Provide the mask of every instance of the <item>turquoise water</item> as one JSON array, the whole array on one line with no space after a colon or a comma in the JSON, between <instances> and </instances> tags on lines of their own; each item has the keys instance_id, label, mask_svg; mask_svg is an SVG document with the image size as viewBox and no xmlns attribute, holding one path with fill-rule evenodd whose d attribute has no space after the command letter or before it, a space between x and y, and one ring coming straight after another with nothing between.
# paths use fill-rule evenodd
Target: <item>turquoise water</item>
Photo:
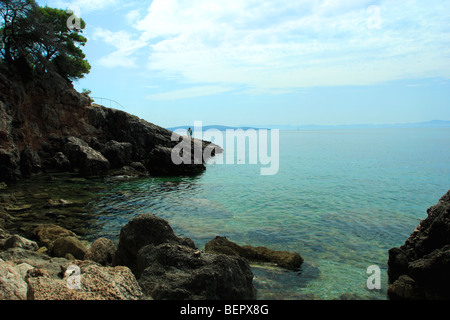
<instances>
[{"instance_id":1,"label":"turquoise water","mask_svg":"<svg viewBox=\"0 0 450 320\"><path fill-rule=\"evenodd\" d=\"M450 129L367 129L363 130L309 131L280 131L280 168L276 176L260 176L260 165L228 165L210 164L205 173L195 178L147 178L143 179L94 181L73 179L62 188L60 183L48 182L47 193L53 197L76 198L79 203L70 222L78 225L87 239L93 240L102 235L117 241L121 227L137 214L149 212L168 220L178 235L192 238L199 248L203 249L205 243L218 235L227 237L238 244L261 245L273 249L299 252L305 261L300 271L288 271L268 265L252 265L259 299L338 299L343 297L361 299L386 299L388 249L402 245L420 221L426 217L426 209L437 202L450 188ZM381 269L381 290L367 290L367 267L377 264ZM53 212L51 217L48 208L42 212L48 220L57 219L62 224L69 219L66 214Z\"/></svg>"}]
</instances>

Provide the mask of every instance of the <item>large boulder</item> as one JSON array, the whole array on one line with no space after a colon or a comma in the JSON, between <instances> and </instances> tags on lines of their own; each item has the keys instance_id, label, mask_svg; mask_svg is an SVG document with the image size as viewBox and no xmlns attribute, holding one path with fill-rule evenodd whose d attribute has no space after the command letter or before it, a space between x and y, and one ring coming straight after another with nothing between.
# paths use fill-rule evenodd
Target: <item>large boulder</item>
<instances>
[{"instance_id":1,"label":"large boulder","mask_svg":"<svg viewBox=\"0 0 450 320\"><path fill-rule=\"evenodd\" d=\"M256 290L253 285L253 273L247 261L243 258L212 254L205 254L198 250L175 244L165 244L156 246L149 245L142 248L138 253L139 283L144 293L156 300L256 300Z\"/></svg>"},{"instance_id":2,"label":"large boulder","mask_svg":"<svg viewBox=\"0 0 450 320\"><path fill-rule=\"evenodd\" d=\"M143 214L133 219L121 230L118 248L114 260L114 265L124 265L130 267L136 276L144 293L154 299L256 299L256 290L252 284L253 275L252 270L245 259L238 257L231 257L224 255L206 254L197 249L192 239L177 237L168 222L151 214Z\"/></svg>"},{"instance_id":3,"label":"large boulder","mask_svg":"<svg viewBox=\"0 0 450 320\"><path fill-rule=\"evenodd\" d=\"M132 158L132 154L133 148L132 144L128 142L118 142L114 140L110 140L112 141L107 142L102 150L102 153L108 160L110 162L111 168L120 168L130 163Z\"/></svg>"},{"instance_id":4,"label":"large boulder","mask_svg":"<svg viewBox=\"0 0 450 320\"><path fill-rule=\"evenodd\" d=\"M115 255L113 265L124 265L129 267L134 271L136 271L137 263L137 252L143 247L150 244L157 245L165 243L169 243L180 244L188 247L195 248L195 245L191 239L177 237L167 221L152 214L142 214L133 219L121 229L119 242L116 254Z\"/></svg>"},{"instance_id":5,"label":"large boulder","mask_svg":"<svg viewBox=\"0 0 450 320\"><path fill-rule=\"evenodd\" d=\"M86 176L95 176L106 175L110 167L109 161L99 152L90 147L86 142L78 138L71 136L66 139L65 152L73 168L77 168L80 174Z\"/></svg>"},{"instance_id":6,"label":"large boulder","mask_svg":"<svg viewBox=\"0 0 450 320\"><path fill-rule=\"evenodd\" d=\"M263 247L254 247L247 245L241 246L228 240L226 237L219 237L219 236L205 244L205 251L208 253L224 254L234 256L240 256L251 261L260 262L269 262L274 263L283 268L294 270L298 269L304 261L300 254L295 252L279 251L274 250Z\"/></svg>"},{"instance_id":7,"label":"large boulder","mask_svg":"<svg viewBox=\"0 0 450 320\"><path fill-rule=\"evenodd\" d=\"M402 246L398 248L393 248L389 251L388 270L389 283L388 296L391 299L450 299L450 275L447 270L450 270L450 191L440 199L438 203L427 210L428 216L425 220L421 221L419 225Z\"/></svg>"}]
</instances>

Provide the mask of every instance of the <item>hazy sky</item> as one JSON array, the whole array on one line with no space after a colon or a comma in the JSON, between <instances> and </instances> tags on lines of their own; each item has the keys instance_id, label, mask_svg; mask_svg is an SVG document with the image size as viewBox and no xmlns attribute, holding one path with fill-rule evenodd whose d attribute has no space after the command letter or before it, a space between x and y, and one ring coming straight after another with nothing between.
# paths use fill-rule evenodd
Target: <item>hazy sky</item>
<instances>
[{"instance_id":1,"label":"hazy sky","mask_svg":"<svg viewBox=\"0 0 450 320\"><path fill-rule=\"evenodd\" d=\"M40 4L65 9L69 7L80 14L87 24L84 34L89 40L84 50L92 67L91 73L75 84L77 89L90 89L93 96L116 100L129 112L161 126L191 125L195 121L201 121L205 124L242 125L289 124L296 125L319 124L390 123L420 122L438 119L450 121L450 4L449 0L390 0L386 1L346 0L164 0L142 1L96 0L40 0Z\"/></svg>"}]
</instances>

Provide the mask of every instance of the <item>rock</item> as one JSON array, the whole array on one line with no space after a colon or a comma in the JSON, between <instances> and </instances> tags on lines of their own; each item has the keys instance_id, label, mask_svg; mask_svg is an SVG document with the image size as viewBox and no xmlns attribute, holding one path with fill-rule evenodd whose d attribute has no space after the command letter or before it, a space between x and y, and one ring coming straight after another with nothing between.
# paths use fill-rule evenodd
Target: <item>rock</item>
<instances>
[{"instance_id":1,"label":"rock","mask_svg":"<svg viewBox=\"0 0 450 320\"><path fill-rule=\"evenodd\" d=\"M163 175L167 176L189 175L193 175L198 174L204 172L206 168L202 161L196 165L193 160L190 164L186 164L182 163L178 165L173 162L172 157L172 152L173 148L169 147L157 146L148 154L147 159L146 166L149 171L153 174Z\"/></svg>"},{"instance_id":2,"label":"rock","mask_svg":"<svg viewBox=\"0 0 450 320\"><path fill-rule=\"evenodd\" d=\"M292 270L298 269L304 261L300 254L296 253L292 253L285 251L277 251L269 249L265 247L240 246L230 241L225 237L216 237L216 238L205 244L205 251L209 253L216 253L242 257L252 261L276 263L280 267Z\"/></svg>"},{"instance_id":3,"label":"rock","mask_svg":"<svg viewBox=\"0 0 450 320\"><path fill-rule=\"evenodd\" d=\"M401 275L393 284L389 285L387 294L390 300L420 300L424 299L424 294L421 288L412 278L407 275Z\"/></svg>"},{"instance_id":4,"label":"rock","mask_svg":"<svg viewBox=\"0 0 450 320\"><path fill-rule=\"evenodd\" d=\"M81 241L77 238L73 236L68 236L66 237L61 237L57 239L54 243L51 251L53 256L60 257L65 257L69 254L79 260L83 260L88 250Z\"/></svg>"},{"instance_id":5,"label":"rock","mask_svg":"<svg viewBox=\"0 0 450 320\"><path fill-rule=\"evenodd\" d=\"M110 239L103 238L99 238L93 243L91 247L87 252L85 256L85 260L90 260L98 263L105 266L112 264L113 260L115 254L117 249L113 243Z\"/></svg>"},{"instance_id":6,"label":"rock","mask_svg":"<svg viewBox=\"0 0 450 320\"><path fill-rule=\"evenodd\" d=\"M114 260L113 265L122 265L127 266L134 272L137 266L137 252L143 247L150 244L157 245L165 243L173 243L195 248L195 245L192 240L177 237L167 221L151 214L142 214L133 219L121 229L118 247Z\"/></svg>"},{"instance_id":7,"label":"rock","mask_svg":"<svg viewBox=\"0 0 450 320\"><path fill-rule=\"evenodd\" d=\"M450 299L450 275L448 271L450 268L450 191L440 199L438 203L427 210L428 216L425 220L421 221L419 225L401 247L389 249L388 270L389 285L388 294L389 299L414 299L418 298L429 299Z\"/></svg>"},{"instance_id":8,"label":"rock","mask_svg":"<svg viewBox=\"0 0 450 320\"><path fill-rule=\"evenodd\" d=\"M81 175L88 176L97 176L106 175L110 167L109 161L99 152L90 147L87 143L80 139L72 136L66 139L65 152L73 167L78 168Z\"/></svg>"},{"instance_id":9,"label":"rock","mask_svg":"<svg viewBox=\"0 0 450 320\"><path fill-rule=\"evenodd\" d=\"M69 290L68 281L68 277L61 279L55 279L44 276L30 277L26 279L28 286L28 299L31 300L137 300L143 297L142 292L132 272L126 267L121 266L115 267L103 267L91 262L84 261L84 262L77 261L71 266L78 269L80 273L74 276L79 276L79 288L76 287Z\"/></svg>"},{"instance_id":10,"label":"rock","mask_svg":"<svg viewBox=\"0 0 450 320\"><path fill-rule=\"evenodd\" d=\"M76 237L75 233L71 231L56 225L52 224L44 224L35 228L34 233L37 238L40 245L46 247L50 250L52 250L54 242L58 239L64 237L71 236Z\"/></svg>"},{"instance_id":11,"label":"rock","mask_svg":"<svg viewBox=\"0 0 450 320\"><path fill-rule=\"evenodd\" d=\"M13 182L18 180L21 176L20 167L20 158L18 154L17 149L10 150L4 149L2 146L0 149L0 181L10 183L8 182Z\"/></svg>"},{"instance_id":12,"label":"rock","mask_svg":"<svg viewBox=\"0 0 450 320\"><path fill-rule=\"evenodd\" d=\"M245 259L238 257L232 257L224 255L206 254L192 248L180 245L165 243L167 244L145 246L138 252L139 283L144 293L157 300L256 300L256 290L252 284L253 274L250 267Z\"/></svg>"},{"instance_id":13,"label":"rock","mask_svg":"<svg viewBox=\"0 0 450 320\"><path fill-rule=\"evenodd\" d=\"M6 250L10 248L23 248L21 249L36 251L38 248L38 244L35 242L18 235L14 235L6 239L6 240L3 246L3 249Z\"/></svg>"},{"instance_id":14,"label":"rock","mask_svg":"<svg viewBox=\"0 0 450 320\"><path fill-rule=\"evenodd\" d=\"M40 172L42 168L41 165L41 160L37 152L30 147L26 147L21 153L20 158L20 167L21 173L23 177L28 177L32 175Z\"/></svg>"},{"instance_id":15,"label":"rock","mask_svg":"<svg viewBox=\"0 0 450 320\"><path fill-rule=\"evenodd\" d=\"M61 266L70 263L69 259L48 256L48 255L20 248L11 248L0 253L0 259L10 262L16 265L26 264L31 266L37 269L45 270L47 274L51 277L56 278L60 276L61 270Z\"/></svg>"},{"instance_id":16,"label":"rock","mask_svg":"<svg viewBox=\"0 0 450 320\"><path fill-rule=\"evenodd\" d=\"M57 200L49 199L47 205L45 206L50 208L55 207L62 207L69 206L74 204L75 203L67 200L61 199Z\"/></svg>"},{"instance_id":17,"label":"rock","mask_svg":"<svg viewBox=\"0 0 450 320\"><path fill-rule=\"evenodd\" d=\"M71 171L71 164L69 160L64 153L60 152L57 152L48 162L46 168L47 166L47 170L59 172L67 172Z\"/></svg>"},{"instance_id":18,"label":"rock","mask_svg":"<svg viewBox=\"0 0 450 320\"><path fill-rule=\"evenodd\" d=\"M0 260L0 300L27 300L27 285L23 279L22 275L17 271L12 263Z\"/></svg>"},{"instance_id":19,"label":"rock","mask_svg":"<svg viewBox=\"0 0 450 320\"><path fill-rule=\"evenodd\" d=\"M103 147L102 153L109 161L111 165L111 168L120 168L130 163L131 161L133 147L131 143L125 142L119 142L112 140L105 144L104 149Z\"/></svg>"}]
</instances>

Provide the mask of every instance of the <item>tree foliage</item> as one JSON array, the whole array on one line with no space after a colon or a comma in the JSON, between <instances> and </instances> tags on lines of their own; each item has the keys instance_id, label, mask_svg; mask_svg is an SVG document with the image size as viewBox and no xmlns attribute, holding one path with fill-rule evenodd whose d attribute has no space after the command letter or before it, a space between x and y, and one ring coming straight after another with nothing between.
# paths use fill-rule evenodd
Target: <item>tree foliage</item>
<instances>
[{"instance_id":1,"label":"tree foliage","mask_svg":"<svg viewBox=\"0 0 450 320\"><path fill-rule=\"evenodd\" d=\"M0 58L8 64L25 66L35 72L51 73L56 72L68 80L73 81L81 78L90 71L90 66L81 48L88 41L82 36L82 32L85 27L85 22L80 18L79 28L68 28L68 22L72 15L64 10L47 7L41 7L32 0L0 0Z\"/></svg>"}]
</instances>

